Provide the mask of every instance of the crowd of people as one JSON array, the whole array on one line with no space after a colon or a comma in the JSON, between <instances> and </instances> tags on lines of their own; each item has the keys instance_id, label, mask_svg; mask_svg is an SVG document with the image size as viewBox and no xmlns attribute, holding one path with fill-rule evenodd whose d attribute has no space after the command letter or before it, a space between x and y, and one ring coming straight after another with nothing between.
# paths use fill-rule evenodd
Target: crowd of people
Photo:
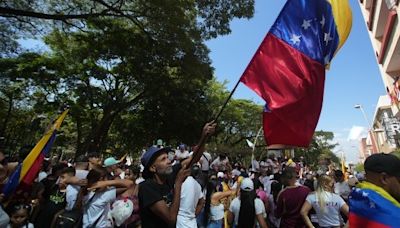
<instances>
[{"instance_id":1,"label":"crowd of people","mask_svg":"<svg viewBox=\"0 0 400 228\"><path fill-rule=\"evenodd\" d=\"M349 213L352 209L352 190L359 191L356 185L360 182L361 188L368 185L381 189L389 195L398 211L400 207L400 161L397 157L387 154L375 154L366 159L365 166L365 173L349 173L330 167L326 170L311 170L302 158L294 159L269 156L258 161L254 160L248 167L224 154L212 155L205 151L203 139L191 153L186 145L181 144L176 150L158 145L152 146L145 151L139 161L127 166L125 162L112 157L102 160L99 153L91 153L77 157L73 163L45 161L35 183L26 191L19 189L10 196L1 195L2 207L0 207L0 227L36 227L40 228L61 227L190 227L224 228L233 227L345 227L352 218ZM6 183L12 164L1 162L0 169L1 183ZM202 138L214 132L215 124L207 124L203 130ZM4 160L4 156L0 156L0 161Z\"/></svg>"}]
</instances>

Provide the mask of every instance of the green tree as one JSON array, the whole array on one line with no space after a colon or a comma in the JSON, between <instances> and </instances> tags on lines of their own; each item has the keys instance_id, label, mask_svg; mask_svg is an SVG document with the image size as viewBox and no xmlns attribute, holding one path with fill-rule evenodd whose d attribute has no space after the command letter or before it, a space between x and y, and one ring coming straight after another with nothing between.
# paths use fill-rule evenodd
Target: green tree
<instances>
[{"instance_id":1,"label":"green tree","mask_svg":"<svg viewBox=\"0 0 400 228\"><path fill-rule=\"evenodd\" d=\"M254 0L182 1L147 1L93 0L71 1L32 1L11 0L0 3L0 24L5 38L12 42L21 37L30 37L45 34L44 41L49 49L47 53L23 53L17 56L9 56L4 48L0 51L9 58L0 59L1 69L1 79L4 85L12 85L22 90L16 93L20 97L11 96L12 104L10 106L10 88L2 87L2 102L4 123L1 127L2 132L9 131L11 110L22 109L50 118L62 107L69 106L70 112L65 136L60 142L70 146L74 145L79 154L93 149L103 151L118 144L119 151L136 150L157 138L162 138L171 143L181 141L194 143L200 132L202 124L211 117L212 108L207 104L206 83L212 76L212 70L204 40L229 33L230 21L235 18L250 18L254 13ZM27 118L21 118L22 122L28 124ZM22 103L21 108L14 105L18 103Z\"/></svg>"},{"instance_id":2,"label":"green tree","mask_svg":"<svg viewBox=\"0 0 400 228\"><path fill-rule=\"evenodd\" d=\"M326 166L332 163L339 164L340 160L333 152L333 150L338 144L332 142L334 136L333 132L321 131L316 131L310 144L309 148L295 148L295 156L298 157L303 156L307 164L309 164L314 167L321 166Z\"/></svg>"},{"instance_id":3,"label":"green tree","mask_svg":"<svg viewBox=\"0 0 400 228\"><path fill-rule=\"evenodd\" d=\"M142 32L147 34L148 38L156 40L159 34L174 28L182 23L188 22L195 25L201 36L206 39L214 38L220 35L230 34L230 22L235 18L249 18L253 16L254 10L254 0L216 0L212 1L196 0L197 1L189 0L180 1L170 0L135 0L131 1L117 0L82 0L62 1L52 0L36 1L14 0L6 0L0 2L0 30L2 35L0 37L2 54L16 51L19 43L15 42L18 38L35 37L40 36L56 28L66 32L79 30L84 31L90 30L90 25L91 20L105 19L123 19L133 27L139 28ZM149 24L153 24L157 22L162 26L157 30L153 30L149 29ZM167 27L163 26L164 21L172 22L171 26Z\"/></svg>"}]
</instances>

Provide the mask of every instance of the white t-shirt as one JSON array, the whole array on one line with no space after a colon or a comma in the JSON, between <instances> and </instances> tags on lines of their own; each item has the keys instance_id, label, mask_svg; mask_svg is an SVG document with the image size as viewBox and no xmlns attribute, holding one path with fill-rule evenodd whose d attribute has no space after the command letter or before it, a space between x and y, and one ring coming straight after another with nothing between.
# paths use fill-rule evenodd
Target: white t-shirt
<instances>
[{"instance_id":1,"label":"white t-shirt","mask_svg":"<svg viewBox=\"0 0 400 228\"><path fill-rule=\"evenodd\" d=\"M84 205L83 222L83 228L87 227L94 224L99 217L100 219L96 222L96 227L108 228L112 228L113 226L112 218L109 214L110 209L110 205L116 198L116 188L111 188L103 192L95 192L97 193L91 192L83 198ZM89 203L88 201L91 199ZM90 198L93 197L93 199Z\"/></svg>"},{"instance_id":2,"label":"white t-shirt","mask_svg":"<svg viewBox=\"0 0 400 228\"><path fill-rule=\"evenodd\" d=\"M182 152L181 150L176 150L175 152L175 156L177 159L178 160L184 159L190 156L189 151L186 150Z\"/></svg>"},{"instance_id":3,"label":"white t-shirt","mask_svg":"<svg viewBox=\"0 0 400 228\"><path fill-rule=\"evenodd\" d=\"M201 165L201 170L204 171L209 171L210 167L211 160L212 158L211 156L208 152L204 152L199 161Z\"/></svg>"},{"instance_id":4,"label":"white t-shirt","mask_svg":"<svg viewBox=\"0 0 400 228\"><path fill-rule=\"evenodd\" d=\"M177 218L176 227L178 228L189 227L187 228L197 227L196 217L195 213L196 207L200 199L204 197L200 185L192 176L188 176L182 185L181 190L181 194L180 205Z\"/></svg>"},{"instance_id":5,"label":"white t-shirt","mask_svg":"<svg viewBox=\"0 0 400 228\"><path fill-rule=\"evenodd\" d=\"M237 198L233 199L228 210L234 214L234 224L237 225L238 225L239 214L240 210L240 205L241 205L239 197L235 197ZM265 212L265 208L263 203L259 198L255 198L254 202L255 204L255 215L263 214L264 216Z\"/></svg>"},{"instance_id":6,"label":"white t-shirt","mask_svg":"<svg viewBox=\"0 0 400 228\"><path fill-rule=\"evenodd\" d=\"M74 207L80 188L80 186L70 185L68 185L66 189L66 205L65 209L68 210L72 210L73 206Z\"/></svg>"},{"instance_id":7,"label":"white t-shirt","mask_svg":"<svg viewBox=\"0 0 400 228\"><path fill-rule=\"evenodd\" d=\"M259 181L263 184L264 188L264 190L269 196L271 193L271 185L273 181L271 181L269 176L260 176L259 180L261 180Z\"/></svg>"},{"instance_id":8,"label":"white t-shirt","mask_svg":"<svg viewBox=\"0 0 400 228\"><path fill-rule=\"evenodd\" d=\"M325 208L323 212L321 208L316 197L316 193L314 192L312 193L311 193L307 196L306 201L310 203L316 212L318 218L318 222L320 226L325 227L336 226L340 226L340 209L345 203L345 201L338 195L333 193L327 192L326 191L324 195L325 197Z\"/></svg>"},{"instance_id":9,"label":"white t-shirt","mask_svg":"<svg viewBox=\"0 0 400 228\"><path fill-rule=\"evenodd\" d=\"M87 176L89 172L88 170L83 170L77 169L75 174L75 178L76 177L80 179L86 179Z\"/></svg>"},{"instance_id":10,"label":"white t-shirt","mask_svg":"<svg viewBox=\"0 0 400 228\"><path fill-rule=\"evenodd\" d=\"M80 189L80 186L72 185L68 185L66 189L66 205L65 209L67 210L71 210L74 206ZM87 170L76 170L75 178L76 177L80 179L86 179L87 175L89 171Z\"/></svg>"},{"instance_id":11,"label":"white t-shirt","mask_svg":"<svg viewBox=\"0 0 400 228\"><path fill-rule=\"evenodd\" d=\"M225 171L227 168L227 164L229 163L229 159L227 157L223 160L220 160L220 157L218 157L211 163L210 167L213 169L217 168L218 171Z\"/></svg>"},{"instance_id":12,"label":"white t-shirt","mask_svg":"<svg viewBox=\"0 0 400 228\"><path fill-rule=\"evenodd\" d=\"M351 190L347 182L345 181L341 182L339 182L335 183L334 188L334 192L342 197L346 200L347 200L349 195L351 192Z\"/></svg>"}]
</instances>

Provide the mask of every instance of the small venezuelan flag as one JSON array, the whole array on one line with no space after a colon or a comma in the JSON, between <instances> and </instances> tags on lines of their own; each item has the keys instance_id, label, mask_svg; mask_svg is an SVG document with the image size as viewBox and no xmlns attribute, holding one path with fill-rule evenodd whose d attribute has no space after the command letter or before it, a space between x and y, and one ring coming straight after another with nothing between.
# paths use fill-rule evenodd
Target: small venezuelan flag
<instances>
[{"instance_id":1,"label":"small venezuelan flag","mask_svg":"<svg viewBox=\"0 0 400 228\"><path fill-rule=\"evenodd\" d=\"M350 210L349 217L349 223L351 228L400 228L400 203L380 187L368 182L362 182L352 192L349 198L349 206Z\"/></svg>"},{"instance_id":2,"label":"small venezuelan flag","mask_svg":"<svg viewBox=\"0 0 400 228\"><path fill-rule=\"evenodd\" d=\"M14 172L11 176L6 184L3 189L3 193L7 196L17 188L20 183L22 183L25 185L31 185L39 172L44 159L48 155L53 144L55 140L57 131L58 131L68 111L69 110L65 110L60 116L53 125L45 134L35 146L24 160L23 162L19 164Z\"/></svg>"}]
</instances>

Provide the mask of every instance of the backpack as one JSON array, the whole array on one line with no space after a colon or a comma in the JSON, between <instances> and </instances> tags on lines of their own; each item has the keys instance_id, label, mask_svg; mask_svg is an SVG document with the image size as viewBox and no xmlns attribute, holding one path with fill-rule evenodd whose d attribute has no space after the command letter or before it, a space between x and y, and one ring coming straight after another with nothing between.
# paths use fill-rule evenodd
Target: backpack
<instances>
[{"instance_id":1,"label":"backpack","mask_svg":"<svg viewBox=\"0 0 400 228\"><path fill-rule=\"evenodd\" d=\"M58 215L56 220L55 227L60 228L77 228L82 227L82 222L83 214L82 210L78 209L76 206L77 201L76 201L73 208L70 210L65 210L60 214ZM86 205L89 205L93 198L94 198L95 194L87 201Z\"/></svg>"},{"instance_id":2,"label":"backpack","mask_svg":"<svg viewBox=\"0 0 400 228\"><path fill-rule=\"evenodd\" d=\"M75 208L71 209L73 210L65 210L60 214L57 216L56 225L57 228L74 228L81 227L83 213L79 209Z\"/></svg>"}]
</instances>

